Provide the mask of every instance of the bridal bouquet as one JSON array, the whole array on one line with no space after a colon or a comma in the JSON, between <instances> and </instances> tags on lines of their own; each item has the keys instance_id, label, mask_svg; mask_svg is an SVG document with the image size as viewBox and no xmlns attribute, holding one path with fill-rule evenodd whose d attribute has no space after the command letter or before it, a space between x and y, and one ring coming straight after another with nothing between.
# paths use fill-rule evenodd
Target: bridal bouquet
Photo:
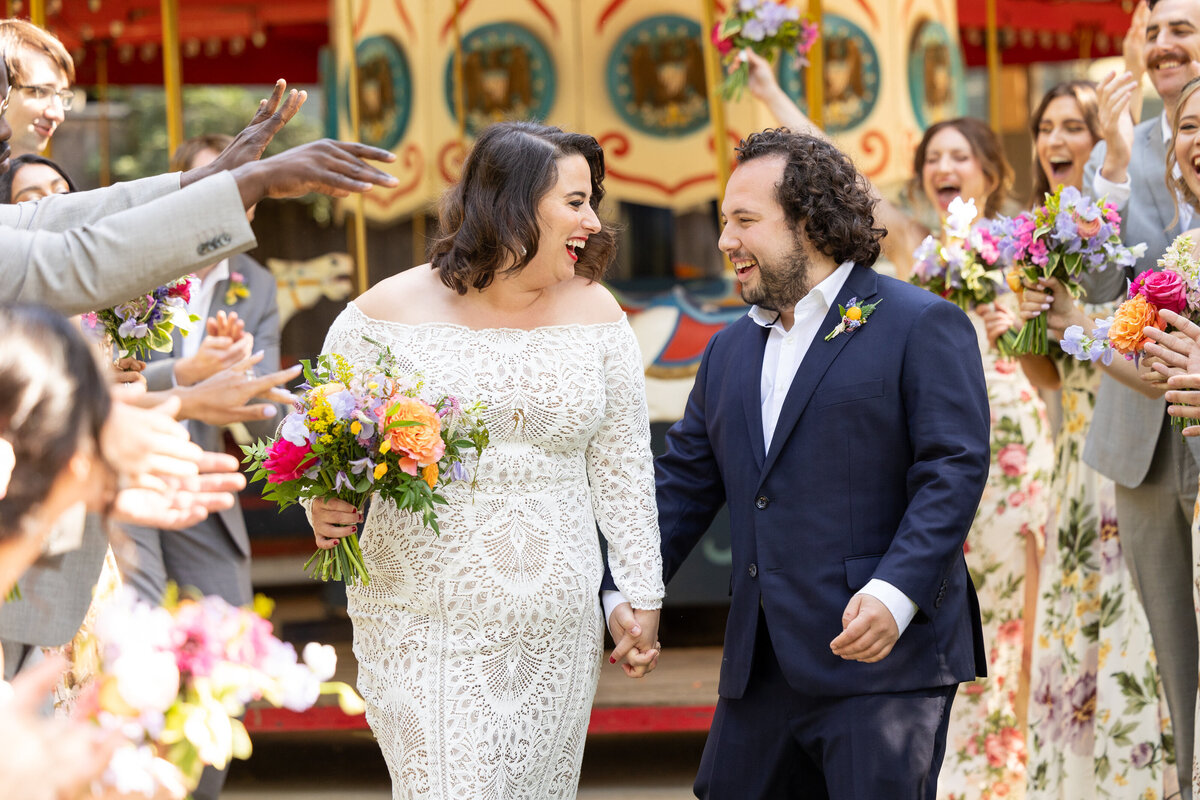
<instances>
[{"instance_id":1,"label":"bridal bouquet","mask_svg":"<svg viewBox=\"0 0 1200 800\"><path fill-rule=\"evenodd\" d=\"M737 55L746 47L771 61L778 50L795 48L801 66L807 65L807 55L818 37L818 27L806 20L802 20L797 9L772 0L735 0L729 15L714 26L711 34L712 42L722 57L722 62L726 70L736 62L736 68L727 73L722 83L722 94L725 100L738 100L749 79L749 63Z\"/></svg>"},{"instance_id":2,"label":"bridal bouquet","mask_svg":"<svg viewBox=\"0 0 1200 800\"><path fill-rule=\"evenodd\" d=\"M1005 257L1013 262L1021 277L1031 285L1044 278L1057 279L1074 297L1080 294L1080 278L1089 273L1104 270L1110 265L1121 267L1132 266L1145 250L1144 244L1126 248L1120 241L1120 217L1114 205L1103 201L1095 202L1084 196L1074 187L1062 186L1055 193L1046 195L1045 203L1032 211L1022 213L1014 218L1001 220L993 231L1003 243ZM1018 353L1048 354L1046 317L1040 315L1028 321L1020 332L1015 345Z\"/></svg>"},{"instance_id":3,"label":"bridal bouquet","mask_svg":"<svg viewBox=\"0 0 1200 800\"><path fill-rule=\"evenodd\" d=\"M187 306L192 288L192 276L187 276L176 281L157 288L147 294L108 309L84 314L82 319L88 327L101 333L118 349L118 358L130 357L144 361L151 351L168 352L172 349L171 333L177 328L186 334L199 318L188 313Z\"/></svg>"},{"instance_id":4,"label":"bridal bouquet","mask_svg":"<svg viewBox=\"0 0 1200 800\"><path fill-rule=\"evenodd\" d=\"M345 714L363 713L362 699L347 684L330 681L336 668L336 654L331 646L309 643L298 660L295 648L273 636L271 623L252 610L232 606L217 596L180 600L172 585L162 606L149 606L126 587L100 608L91 634L75 657L91 660L94 677L77 699L72 714L122 735L130 743L115 753L104 780L121 793L154 796L155 783L194 789L205 764L223 768L231 758L249 758L252 744L240 719L248 702L259 700L297 712L310 708L321 694L336 694Z\"/></svg>"},{"instance_id":5,"label":"bridal bouquet","mask_svg":"<svg viewBox=\"0 0 1200 800\"><path fill-rule=\"evenodd\" d=\"M1001 254L997 239L988 226L973 226L977 213L973 199L963 202L961 198L955 198L948 207L942 240L929 235L915 250L911 282L937 294L968 312L980 304L993 302L1006 288L1001 272ZM1002 356L1013 356L1017 333L1010 330L997 339L997 348Z\"/></svg>"},{"instance_id":6,"label":"bridal bouquet","mask_svg":"<svg viewBox=\"0 0 1200 800\"><path fill-rule=\"evenodd\" d=\"M1094 342L1091 349L1103 355L1102 347L1122 354L1128 359L1137 360L1147 340L1143 328L1154 327L1164 331L1168 327L1158 315L1161 310L1168 309L1195 321L1200 321L1200 261L1193 255L1193 241L1191 235L1185 234L1177 238L1158 261L1159 270L1145 270L1129 284L1127 298L1117 309L1113 317L1105 321L1087 337L1080 326L1072 326L1064 332L1064 343L1079 341ZM1073 352L1074 348L1069 351L1078 358L1087 358Z\"/></svg>"},{"instance_id":7,"label":"bridal bouquet","mask_svg":"<svg viewBox=\"0 0 1200 800\"><path fill-rule=\"evenodd\" d=\"M472 452L477 457L488 444L488 433L481 419L482 405L444 394L431 403L422 400L423 381L417 376L401 374L389 349L370 339L366 340L382 349L376 364L357 372L340 354L321 355L314 363L303 361L306 384L293 412L282 421L276 439L242 447L255 481L266 479L265 498L284 508L303 499L331 497L350 502L361 510L373 492L395 503L398 509L419 515L425 526L439 533L435 507L446 502L437 490L451 482L472 479L464 463ZM318 549L304 567L314 579L341 580L351 585L366 585L369 581L356 535L351 533L330 550Z\"/></svg>"}]
</instances>

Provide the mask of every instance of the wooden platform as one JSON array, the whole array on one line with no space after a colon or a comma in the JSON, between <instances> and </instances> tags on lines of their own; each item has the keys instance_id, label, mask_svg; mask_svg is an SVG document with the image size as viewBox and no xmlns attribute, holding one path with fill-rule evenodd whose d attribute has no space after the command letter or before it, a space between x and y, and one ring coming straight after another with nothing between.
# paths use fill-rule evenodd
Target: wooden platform
<instances>
[{"instance_id":1,"label":"wooden platform","mask_svg":"<svg viewBox=\"0 0 1200 800\"><path fill-rule=\"evenodd\" d=\"M589 727L589 734L609 734L696 731L708 731L715 707L721 655L720 647L665 649L658 668L647 678L635 680L626 677L619 667L605 663L602 669ZM333 697L322 697L318 705L306 712L298 713L282 709L251 707L243 720L250 733L352 730L366 730L367 724L364 715L348 716L342 712ZM338 669L334 679L354 685L358 668L348 642L335 645L338 652Z\"/></svg>"}]
</instances>

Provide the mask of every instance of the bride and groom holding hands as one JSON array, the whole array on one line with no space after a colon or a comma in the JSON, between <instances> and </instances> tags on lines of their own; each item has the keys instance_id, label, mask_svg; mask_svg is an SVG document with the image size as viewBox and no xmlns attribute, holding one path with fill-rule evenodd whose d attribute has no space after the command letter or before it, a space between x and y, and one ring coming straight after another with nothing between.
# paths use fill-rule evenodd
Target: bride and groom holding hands
<instances>
[{"instance_id":1,"label":"bride and groom holding hands","mask_svg":"<svg viewBox=\"0 0 1200 800\"><path fill-rule=\"evenodd\" d=\"M604 155L593 138L530 123L501 123L483 131L441 208L442 230L429 264L386 279L347 307L329 333L324 350L366 362L384 342L433 387L484 401L492 443L475 466L475 486L448 490L437 539L384 503L373 504L360 541L371 584L348 588L361 692L392 775L394 797L573 798L602 651L602 615L618 644L612 655L634 677L654 669L662 589L724 504L729 506L732 538L731 597L717 707L694 789L699 798L905 798L933 800L956 685L983 673L985 661L978 607L962 551L989 469L989 407L974 329L961 310L921 289L873 272L884 230L875 226L871 190L847 157L820 139L769 130L743 140L722 205L721 250L730 257L750 312L709 341L683 418L669 430L666 453L651 463L641 356L621 310L599 282L615 245L596 214L603 195ZM314 503L310 515L319 546L330 547L363 524L353 507L331 501ZM597 523L608 541L608 572L595 541Z\"/></svg>"}]
</instances>

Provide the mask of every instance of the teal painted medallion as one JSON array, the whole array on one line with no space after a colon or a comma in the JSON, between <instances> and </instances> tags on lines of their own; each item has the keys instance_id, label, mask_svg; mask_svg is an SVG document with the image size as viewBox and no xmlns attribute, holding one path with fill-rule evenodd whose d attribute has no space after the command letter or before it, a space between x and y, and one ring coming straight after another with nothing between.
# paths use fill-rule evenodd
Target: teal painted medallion
<instances>
[{"instance_id":1,"label":"teal painted medallion","mask_svg":"<svg viewBox=\"0 0 1200 800\"><path fill-rule=\"evenodd\" d=\"M481 26L465 35L462 42L464 91L467 132L472 135L493 122L513 119L546 121L555 102L556 82L555 65L548 49L533 32L515 23L501 22ZM446 62L444 82L445 98L451 117L456 119L454 54Z\"/></svg>"},{"instance_id":2,"label":"teal painted medallion","mask_svg":"<svg viewBox=\"0 0 1200 800\"><path fill-rule=\"evenodd\" d=\"M852 21L835 14L824 14L822 21L821 37L816 44L823 47L825 108L824 113L824 129L832 135L856 128L872 113L878 99L881 79L879 57L869 35ZM778 59L777 72L780 85L792 100L803 109L807 109L805 74L794 51L788 50Z\"/></svg>"},{"instance_id":3,"label":"teal painted medallion","mask_svg":"<svg viewBox=\"0 0 1200 800\"><path fill-rule=\"evenodd\" d=\"M637 131L659 137L682 137L700 130L708 124L709 118L701 41L702 27L694 20L676 15L660 15L647 18L633 25L619 37L608 59L607 80L609 99L622 119Z\"/></svg>"}]
</instances>

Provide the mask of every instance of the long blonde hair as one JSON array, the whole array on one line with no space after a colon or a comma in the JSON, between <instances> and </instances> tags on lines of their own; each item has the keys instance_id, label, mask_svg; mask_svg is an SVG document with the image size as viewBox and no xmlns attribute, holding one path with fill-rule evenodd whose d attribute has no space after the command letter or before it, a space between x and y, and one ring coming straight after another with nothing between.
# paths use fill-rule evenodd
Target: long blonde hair
<instances>
[{"instance_id":1,"label":"long blonde hair","mask_svg":"<svg viewBox=\"0 0 1200 800\"><path fill-rule=\"evenodd\" d=\"M1173 228L1179 220L1178 197L1183 196L1195 212L1200 212L1200 199L1195 196L1182 177L1182 171L1179 177L1174 176L1178 163L1175 153L1176 145L1183 108L1187 101L1200 87L1200 76L1188 81L1181 91L1172 122L1172 134L1167 150L1165 179L1167 187L1171 192L1175 213L1168 229Z\"/></svg>"}]
</instances>

